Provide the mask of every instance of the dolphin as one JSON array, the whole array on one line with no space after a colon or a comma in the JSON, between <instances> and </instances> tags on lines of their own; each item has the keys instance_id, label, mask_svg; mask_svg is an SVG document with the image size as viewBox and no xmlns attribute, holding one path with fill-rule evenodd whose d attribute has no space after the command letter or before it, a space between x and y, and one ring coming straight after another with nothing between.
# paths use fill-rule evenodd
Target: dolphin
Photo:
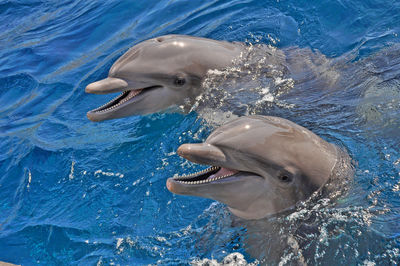
<instances>
[{"instance_id":1,"label":"dolphin","mask_svg":"<svg viewBox=\"0 0 400 266\"><path fill-rule=\"evenodd\" d=\"M85 90L87 93L100 94L106 94L118 92L122 92L119 96L102 106L88 112L87 117L93 121L100 121L142 114L148 114L164 110L171 106L182 105L186 99L193 99L200 94L202 82L209 70L220 70L232 65L237 57L239 58L245 46L223 41L218 41L204 38L181 35L166 35L144 41L132 47L112 65L107 78L88 84Z\"/></svg>"},{"instance_id":2,"label":"dolphin","mask_svg":"<svg viewBox=\"0 0 400 266\"><path fill-rule=\"evenodd\" d=\"M0 261L0 266L18 266L15 264L9 263Z\"/></svg>"},{"instance_id":3,"label":"dolphin","mask_svg":"<svg viewBox=\"0 0 400 266\"><path fill-rule=\"evenodd\" d=\"M301 201L305 201L314 193L322 188L333 176L335 167L341 158L346 158L346 164L350 161L346 153L334 145L325 141L307 129L288 120L277 117L256 115L238 118L218 128L210 134L204 143L192 144L183 144L178 149L176 153L190 161L211 166L200 172L183 176L176 176L168 179L166 185L168 190L176 194L197 196L213 199L226 204L231 212L238 217L250 220L268 217L292 209Z\"/></svg>"}]
</instances>

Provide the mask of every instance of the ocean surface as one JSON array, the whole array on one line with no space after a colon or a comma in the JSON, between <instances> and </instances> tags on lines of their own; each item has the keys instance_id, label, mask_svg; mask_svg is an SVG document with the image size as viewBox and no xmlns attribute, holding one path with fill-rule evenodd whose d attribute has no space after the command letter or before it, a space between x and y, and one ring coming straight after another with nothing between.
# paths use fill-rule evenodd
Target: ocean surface
<instances>
[{"instance_id":1,"label":"ocean surface","mask_svg":"<svg viewBox=\"0 0 400 266\"><path fill-rule=\"evenodd\" d=\"M304 262L310 265L390 265L400 261L400 2L395 0L253 1L176 1L172 0L106 1L4 1L0 1L0 260L23 265L177 265L206 262L220 262L234 253L249 263L288 264ZM252 223L237 221L224 205L207 199L174 195L167 190L165 185L167 177L205 168L187 162L175 153L181 143L203 141L219 122L208 122L214 113L194 108L187 114L169 112L94 123L86 119L86 112L106 102L114 96L85 94L84 90L87 84L106 77L110 66L130 47L144 40L164 34L184 34L245 43L250 47L264 44L285 50L293 62L310 61L310 69L298 79L285 72L270 71L266 81L262 67L273 63L264 61L235 82L220 77L205 84L215 93L236 86L235 101L210 102L212 110L223 105L222 113L231 107L224 103L242 104L237 114L266 114L284 117L308 128L327 140L347 150L353 159L356 175L347 186L347 191L334 200L325 199L308 204L289 215ZM204 106L208 101L203 100L198 106Z\"/></svg>"}]
</instances>

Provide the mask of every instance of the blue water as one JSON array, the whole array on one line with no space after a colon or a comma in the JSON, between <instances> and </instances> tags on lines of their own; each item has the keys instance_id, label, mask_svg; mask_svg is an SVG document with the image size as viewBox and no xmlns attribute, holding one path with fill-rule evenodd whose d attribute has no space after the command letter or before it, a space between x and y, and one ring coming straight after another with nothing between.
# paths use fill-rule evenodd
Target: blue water
<instances>
[{"instance_id":1,"label":"blue water","mask_svg":"<svg viewBox=\"0 0 400 266\"><path fill-rule=\"evenodd\" d=\"M373 71L346 71L346 87L317 100L311 91L293 99L295 108L269 107L269 114L283 116L311 129L326 139L347 149L354 160L356 175L348 193L340 198L336 205L309 207L316 217L317 231L311 234L300 234L294 229L303 219L300 211L293 222L283 217L281 221L302 245L304 259L310 264L388 264L400 261L400 59L400 2L387 0L301 1L78 1L0 1L0 260L25 265L187 264L200 259L213 259L220 261L230 253L241 252L248 262L261 261L272 263L290 261L290 249L282 258L273 258L274 239L264 239L259 246L265 247L265 255L255 255L246 248L245 240L251 232L244 224L236 223L225 206L210 200L173 195L165 187L166 178L184 172L187 165L175 152L180 143L202 141L213 129L204 123L195 110L186 115L173 113L138 116L99 123L90 122L86 117L86 112L106 102L111 96L86 95L83 90L88 83L106 77L111 64L132 45L151 37L172 33L193 35L222 40L269 44L282 49L290 47L309 48L331 58L342 58L351 53L349 64L356 64L355 70L374 65ZM188 164L192 169L200 167Z\"/></svg>"}]
</instances>

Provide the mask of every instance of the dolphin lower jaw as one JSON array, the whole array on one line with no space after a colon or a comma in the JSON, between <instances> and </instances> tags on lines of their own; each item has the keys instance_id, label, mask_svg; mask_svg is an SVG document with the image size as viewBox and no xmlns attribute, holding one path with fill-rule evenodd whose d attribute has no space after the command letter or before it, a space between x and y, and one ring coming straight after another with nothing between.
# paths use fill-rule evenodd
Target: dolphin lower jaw
<instances>
[{"instance_id":1,"label":"dolphin lower jaw","mask_svg":"<svg viewBox=\"0 0 400 266\"><path fill-rule=\"evenodd\" d=\"M149 91L153 89L159 88L162 86L151 86L146 88L126 90L122 92L122 93L105 104L99 107L89 111L87 114L88 118L93 121L100 121L108 119L103 117L113 113L124 106L135 102L140 101L140 98Z\"/></svg>"},{"instance_id":2,"label":"dolphin lower jaw","mask_svg":"<svg viewBox=\"0 0 400 266\"><path fill-rule=\"evenodd\" d=\"M179 147L177 151L178 155L190 161L201 164L212 165L216 165L213 163L223 163L226 161L226 157L222 150L215 146L207 143L200 143L196 144L183 144Z\"/></svg>"},{"instance_id":3,"label":"dolphin lower jaw","mask_svg":"<svg viewBox=\"0 0 400 266\"><path fill-rule=\"evenodd\" d=\"M107 103L101 106L90 111L88 112L99 113L106 112L115 108L128 101L134 97L141 93L142 89L138 89L140 90L128 90L123 92L119 95Z\"/></svg>"}]
</instances>

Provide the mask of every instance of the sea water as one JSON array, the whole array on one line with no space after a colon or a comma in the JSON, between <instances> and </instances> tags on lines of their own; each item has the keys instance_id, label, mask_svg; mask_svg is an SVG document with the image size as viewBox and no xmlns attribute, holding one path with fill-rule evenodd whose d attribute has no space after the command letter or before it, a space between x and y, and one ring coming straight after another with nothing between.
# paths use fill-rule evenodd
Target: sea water
<instances>
[{"instance_id":1,"label":"sea water","mask_svg":"<svg viewBox=\"0 0 400 266\"><path fill-rule=\"evenodd\" d=\"M25 265L118 265L214 263L240 258L250 263L286 264L301 261L311 264L349 264L370 265L393 264L400 261L400 127L400 48L400 2L387 0L364 1L254 1L143 1L6 1L0 2L0 260ZM282 116L309 128L325 139L347 150L353 159L356 173L347 193L332 203L323 200L286 216L267 221L279 235L287 235L287 248L281 257L276 257L276 234L267 234L257 242L262 251L254 253L245 240L253 237L261 226L237 222L224 205L206 199L173 195L165 187L167 177L201 169L179 157L175 152L181 143L203 141L216 125L205 121L210 112L194 108L188 114L164 113L93 123L86 118L86 112L108 101L112 96L86 95L83 90L87 84L106 77L111 64L132 45L152 37L171 33L192 35L222 40L243 42L250 46L262 43L280 49L306 49L331 62L338 60L340 65L326 67L317 72L342 80L334 90L315 94L320 84L306 81L299 86L281 73L271 77L273 83L256 83L263 79L261 74L238 85L238 98L244 101L250 92L260 95L252 107L244 108L242 114L258 113ZM299 90L286 98L273 93L271 84ZM228 80L223 87L211 81L208 85L215 93L234 85ZM227 118L224 109L216 124ZM304 225L311 225L315 228L308 233Z\"/></svg>"}]
</instances>

